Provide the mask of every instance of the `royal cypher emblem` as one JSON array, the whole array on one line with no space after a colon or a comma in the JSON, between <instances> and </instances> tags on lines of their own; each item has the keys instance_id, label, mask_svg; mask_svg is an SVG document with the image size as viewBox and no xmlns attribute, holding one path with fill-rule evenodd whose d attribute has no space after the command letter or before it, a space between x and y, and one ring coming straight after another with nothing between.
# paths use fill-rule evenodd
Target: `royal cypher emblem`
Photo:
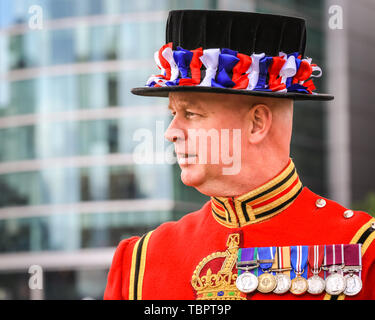
<instances>
[{"instance_id":1,"label":"royal cypher emblem","mask_svg":"<svg viewBox=\"0 0 375 320\"><path fill-rule=\"evenodd\" d=\"M196 268L191 279L191 283L196 292L198 300L246 300L246 294L239 291L236 286L237 272L234 268L236 264L240 240L240 234L235 233L228 236L227 244L227 250L224 252L215 252L204 258L201 261Z\"/></svg>"}]
</instances>

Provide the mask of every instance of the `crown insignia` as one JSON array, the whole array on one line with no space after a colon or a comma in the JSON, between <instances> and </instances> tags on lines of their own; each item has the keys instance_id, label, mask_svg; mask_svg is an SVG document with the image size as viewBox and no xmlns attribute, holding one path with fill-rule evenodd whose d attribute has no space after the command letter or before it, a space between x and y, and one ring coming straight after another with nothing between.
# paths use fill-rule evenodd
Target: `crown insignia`
<instances>
[{"instance_id":1,"label":"crown insignia","mask_svg":"<svg viewBox=\"0 0 375 320\"><path fill-rule=\"evenodd\" d=\"M240 241L240 237L239 233L229 234L226 246L227 246L227 250L224 252L215 252L204 258L200 262L193 273L191 284L196 291L198 300L246 300L246 295L238 290L235 284L237 277L237 272L233 273L233 269L236 263Z\"/></svg>"}]
</instances>

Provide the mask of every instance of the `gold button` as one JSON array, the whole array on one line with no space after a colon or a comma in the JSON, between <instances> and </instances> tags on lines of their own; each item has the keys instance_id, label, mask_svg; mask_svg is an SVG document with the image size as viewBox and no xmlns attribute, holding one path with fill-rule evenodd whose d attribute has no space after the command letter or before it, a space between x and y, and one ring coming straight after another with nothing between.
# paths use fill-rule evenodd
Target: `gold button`
<instances>
[{"instance_id":1,"label":"gold button","mask_svg":"<svg viewBox=\"0 0 375 320\"><path fill-rule=\"evenodd\" d=\"M348 219L349 218L353 217L354 213L352 210L346 210L344 213L344 217Z\"/></svg>"},{"instance_id":2,"label":"gold button","mask_svg":"<svg viewBox=\"0 0 375 320\"><path fill-rule=\"evenodd\" d=\"M321 198L317 200L316 203L316 207L321 208L325 207L326 203L327 202L323 199Z\"/></svg>"},{"instance_id":3,"label":"gold button","mask_svg":"<svg viewBox=\"0 0 375 320\"><path fill-rule=\"evenodd\" d=\"M375 223L374 221L371 225L371 228L374 229L375 229Z\"/></svg>"}]
</instances>

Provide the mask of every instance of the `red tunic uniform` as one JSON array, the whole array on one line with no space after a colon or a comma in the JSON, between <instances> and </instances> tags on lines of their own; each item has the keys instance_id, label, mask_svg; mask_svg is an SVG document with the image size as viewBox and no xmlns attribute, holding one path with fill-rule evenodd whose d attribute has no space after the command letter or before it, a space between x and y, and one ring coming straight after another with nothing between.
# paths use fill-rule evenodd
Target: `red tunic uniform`
<instances>
[{"instance_id":1,"label":"red tunic uniform","mask_svg":"<svg viewBox=\"0 0 375 320\"><path fill-rule=\"evenodd\" d=\"M108 277L104 299L171 299L175 300L196 299L375 299L375 246L373 242L375 235L375 219L366 213L357 211L352 212L333 201L321 197L301 185L292 160L288 166L273 179L262 186L242 196L233 198L212 198L200 210L186 215L178 221L165 223L142 237L134 237L122 241L116 250ZM289 292L282 295L271 293L264 294L257 291L247 294L240 293L234 284L237 273L235 260L238 249L227 242L231 234L237 236L239 248L278 246L341 244L362 243L362 276L363 287L360 293L351 297L343 295L331 296L325 293L317 295L305 294L297 296ZM226 292L220 297L217 292ZM221 277L216 276L221 272Z\"/></svg>"}]
</instances>

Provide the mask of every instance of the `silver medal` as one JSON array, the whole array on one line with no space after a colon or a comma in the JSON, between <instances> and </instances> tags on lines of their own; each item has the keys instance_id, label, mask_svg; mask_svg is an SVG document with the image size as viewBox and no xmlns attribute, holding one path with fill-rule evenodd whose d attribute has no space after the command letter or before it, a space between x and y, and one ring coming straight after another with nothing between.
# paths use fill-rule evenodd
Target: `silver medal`
<instances>
[{"instance_id":1,"label":"silver medal","mask_svg":"<svg viewBox=\"0 0 375 320\"><path fill-rule=\"evenodd\" d=\"M344 294L348 296L353 296L357 294L361 291L362 287L362 281L359 276L358 276L354 274L349 274L344 277L346 281L346 289L344 290Z\"/></svg>"},{"instance_id":2,"label":"silver medal","mask_svg":"<svg viewBox=\"0 0 375 320\"><path fill-rule=\"evenodd\" d=\"M307 288L308 293L313 294L320 294L324 291L326 283L325 282L323 278L322 278L316 274L313 275L313 276L307 279L308 285L308 290Z\"/></svg>"},{"instance_id":3,"label":"silver medal","mask_svg":"<svg viewBox=\"0 0 375 320\"><path fill-rule=\"evenodd\" d=\"M272 291L277 294L282 294L288 292L291 286L291 278L286 275L282 273L277 273L275 277L276 279L277 284L275 289Z\"/></svg>"},{"instance_id":4,"label":"silver medal","mask_svg":"<svg viewBox=\"0 0 375 320\"><path fill-rule=\"evenodd\" d=\"M336 273L332 273L326 278L325 283L326 285L325 289L328 294L333 295L338 295L345 291L346 285L346 280L342 274Z\"/></svg>"},{"instance_id":5,"label":"silver medal","mask_svg":"<svg viewBox=\"0 0 375 320\"><path fill-rule=\"evenodd\" d=\"M244 293L250 293L256 290L256 289L258 285L258 278L253 274L249 272L243 272L236 280L236 286L238 289L240 291Z\"/></svg>"}]
</instances>

